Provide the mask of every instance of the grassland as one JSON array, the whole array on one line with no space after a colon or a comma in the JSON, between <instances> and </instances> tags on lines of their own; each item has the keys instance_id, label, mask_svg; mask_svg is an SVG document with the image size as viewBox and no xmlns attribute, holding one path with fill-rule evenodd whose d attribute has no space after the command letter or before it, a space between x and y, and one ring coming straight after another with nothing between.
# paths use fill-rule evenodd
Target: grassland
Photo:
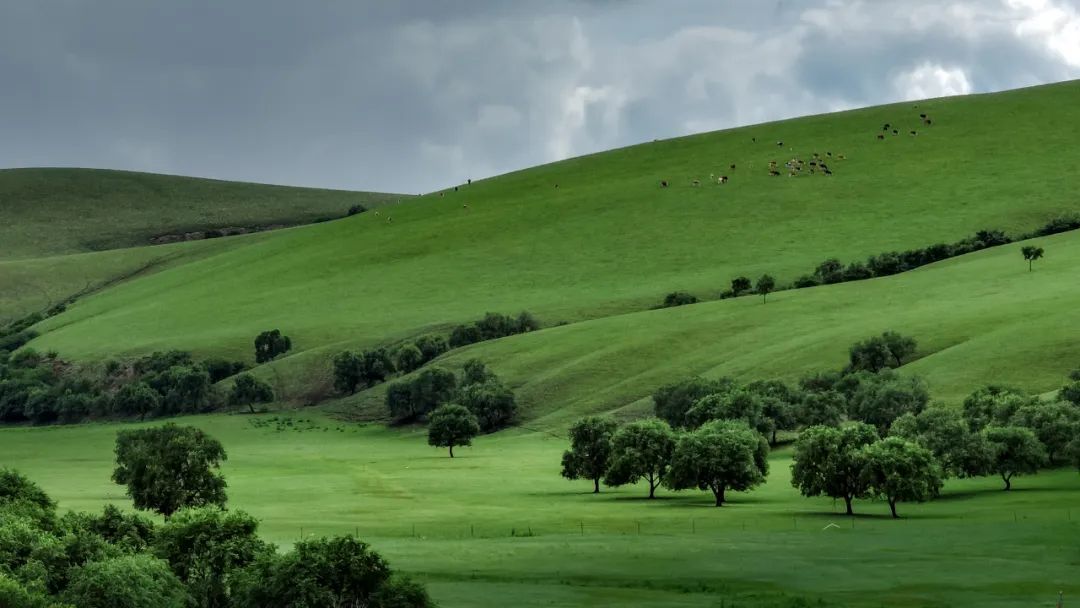
<instances>
[{"instance_id":1,"label":"grassland","mask_svg":"<svg viewBox=\"0 0 1080 608\"><path fill-rule=\"evenodd\" d=\"M208 353L247 356L252 335L275 326L292 336L297 353L331 345L372 345L495 311L531 310L548 322L580 320L645 309L676 288L713 296L735 275L768 272L789 281L831 255L851 260L882 251L956 240L986 225L1012 231L1029 230L1052 216L1077 209L1074 141L1080 134L1080 110L1065 102L1075 97L1080 83L1065 84L1001 94L888 106L657 142L535 168L413 200L393 210L393 222L372 214L281 232L218 255L170 268L90 298L43 325L39 346L84 359L172 346ZM844 154L848 160L832 162L834 176L769 177L767 160L814 152ZM936 123L916 137L874 138L884 121L915 128L919 112L930 112ZM733 173L730 184L692 187L690 181L723 171ZM177 305L161 305L163 292Z\"/></svg>"},{"instance_id":2,"label":"grassland","mask_svg":"<svg viewBox=\"0 0 1080 608\"><path fill-rule=\"evenodd\" d=\"M923 505L900 505L902 520L890 520L886 504L858 500L853 523L830 500L801 498L788 482L788 451L774 452L768 484L753 492L733 495L730 505L717 510L704 492L668 493L648 502L639 486L606 491L595 497L588 482L568 482L558 477L558 459L566 441L541 433L511 431L483 438L451 461L443 450L427 447L421 433L352 425L300 413L291 427L255 426L251 416L209 416L181 420L204 428L222 440L230 456L225 468L232 507L245 509L263 520L262 533L284 546L303 535L357 532L401 568L423 579L443 606L612 606L719 606L785 605L793 597L845 606L1049 606L1062 589L1068 598L1080 593L1080 502L1080 482L1074 469L1018 479L1013 492L1002 492L997 478L949 482L941 500ZM0 430L0 461L33 477L66 508L97 509L106 502L128 505L121 488L109 482L115 424ZM841 528L823 530L832 521Z\"/></svg>"},{"instance_id":3,"label":"grassland","mask_svg":"<svg viewBox=\"0 0 1080 608\"><path fill-rule=\"evenodd\" d=\"M124 171L85 169L33 168L0 170L0 244L0 259L30 258L147 245L152 237L213 228L305 224L323 218L343 216L351 205L377 206L402 199L401 195L266 185Z\"/></svg>"}]
</instances>

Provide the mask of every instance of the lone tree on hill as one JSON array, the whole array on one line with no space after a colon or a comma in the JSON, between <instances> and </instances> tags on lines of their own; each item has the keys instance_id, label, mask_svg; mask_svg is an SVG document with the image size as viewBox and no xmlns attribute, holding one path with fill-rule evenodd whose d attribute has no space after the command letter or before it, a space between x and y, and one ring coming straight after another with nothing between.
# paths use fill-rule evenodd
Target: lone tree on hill
<instances>
[{"instance_id":1,"label":"lone tree on hill","mask_svg":"<svg viewBox=\"0 0 1080 608\"><path fill-rule=\"evenodd\" d=\"M273 360L277 356L286 352L291 349L291 339L287 336L282 335L279 329L269 330L259 334L255 341L256 363L263 363Z\"/></svg>"},{"instance_id":2,"label":"lone tree on hill","mask_svg":"<svg viewBox=\"0 0 1080 608\"><path fill-rule=\"evenodd\" d=\"M990 470L999 474L1005 483L1004 491L1011 490L1011 479L1014 475L1035 474L1047 461L1047 455L1044 447L1030 429L1015 426L995 427L986 427L983 432L991 447L993 458Z\"/></svg>"},{"instance_id":3,"label":"lone tree on hill","mask_svg":"<svg viewBox=\"0 0 1080 608\"><path fill-rule=\"evenodd\" d=\"M643 479L649 483L649 499L655 498L655 490L661 483L669 468L675 440L675 434L667 423L658 419L648 419L630 423L615 433L612 441L613 447L611 463L604 480L607 485L616 486L634 483Z\"/></svg>"},{"instance_id":4,"label":"lone tree on hill","mask_svg":"<svg viewBox=\"0 0 1080 608\"><path fill-rule=\"evenodd\" d=\"M674 490L694 488L712 490L717 508L723 506L726 490L742 491L749 490L763 482L768 472L768 444L764 437L742 420L718 420L706 424L697 430L681 435L674 447L670 469L664 482Z\"/></svg>"},{"instance_id":5,"label":"lone tree on hill","mask_svg":"<svg viewBox=\"0 0 1080 608\"><path fill-rule=\"evenodd\" d=\"M864 448L863 481L871 494L885 498L890 506L892 517L897 519L896 502L924 502L937 496L942 486L942 473L930 450L898 437L889 437Z\"/></svg>"},{"instance_id":6,"label":"lone tree on hill","mask_svg":"<svg viewBox=\"0 0 1080 608\"><path fill-rule=\"evenodd\" d=\"M773 291L774 291L776 285L775 280L771 275L765 274L758 279L756 286L757 293L761 294L763 298L763 303L766 302L767 295Z\"/></svg>"},{"instance_id":7,"label":"lone tree on hill","mask_svg":"<svg viewBox=\"0 0 1080 608\"><path fill-rule=\"evenodd\" d=\"M226 501L225 480L217 470L227 457L220 443L198 428L171 424L159 427L125 431L120 431L117 435L115 450L117 467L111 476L116 483L127 486L127 494L132 498L136 508L154 510L168 518L180 508L213 505L224 507Z\"/></svg>"},{"instance_id":8,"label":"lone tree on hill","mask_svg":"<svg viewBox=\"0 0 1080 608\"><path fill-rule=\"evenodd\" d=\"M796 444L793 459L791 482L805 497L824 496L844 499L847 515L853 515L852 500L869 496L868 481L862 473L866 459L864 448L879 440L874 426L857 422L842 428L822 426L810 427L802 432Z\"/></svg>"},{"instance_id":9,"label":"lone tree on hill","mask_svg":"<svg viewBox=\"0 0 1080 608\"><path fill-rule=\"evenodd\" d=\"M1025 260L1029 262L1029 273L1032 269L1033 261L1042 258L1044 253L1044 249L1040 247L1030 246L1022 246L1021 252Z\"/></svg>"},{"instance_id":10,"label":"lone tree on hill","mask_svg":"<svg viewBox=\"0 0 1080 608\"><path fill-rule=\"evenodd\" d=\"M577 421L569 430L571 448L563 453L561 475L569 480L582 479L591 479L594 483L594 493L600 493L600 482L608 468L612 452L612 439L617 427L616 423L608 418L597 416L590 416Z\"/></svg>"},{"instance_id":11,"label":"lone tree on hill","mask_svg":"<svg viewBox=\"0 0 1080 608\"><path fill-rule=\"evenodd\" d=\"M229 403L235 405L247 405L251 413L255 413L254 404L273 402L274 394L270 385L245 372L237 376L229 396Z\"/></svg>"},{"instance_id":12,"label":"lone tree on hill","mask_svg":"<svg viewBox=\"0 0 1080 608\"><path fill-rule=\"evenodd\" d=\"M731 281L731 290L734 296L738 296L742 293L750 290L752 286L750 279L744 276L739 276Z\"/></svg>"},{"instance_id":13,"label":"lone tree on hill","mask_svg":"<svg viewBox=\"0 0 1080 608\"><path fill-rule=\"evenodd\" d=\"M432 446L449 448L449 457L454 458L453 447L458 446L470 446L472 440L480 431L480 425L475 415L462 405L448 404L439 407L432 412L429 417L429 426L428 443Z\"/></svg>"}]
</instances>

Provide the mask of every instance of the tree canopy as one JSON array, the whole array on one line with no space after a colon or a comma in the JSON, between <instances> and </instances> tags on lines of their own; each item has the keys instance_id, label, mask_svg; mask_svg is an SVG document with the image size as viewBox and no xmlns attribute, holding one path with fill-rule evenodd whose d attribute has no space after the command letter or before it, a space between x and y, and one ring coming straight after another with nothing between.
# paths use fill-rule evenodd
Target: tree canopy
<instances>
[{"instance_id":1,"label":"tree canopy","mask_svg":"<svg viewBox=\"0 0 1080 608\"><path fill-rule=\"evenodd\" d=\"M822 426L811 427L803 430L795 445L793 458L791 482L805 497L824 496L844 499L848 516L853 514L852 501L856 498L864 498L870 495L868 481L862 473L866 456L864 449L878 440L878 435L873 426L857 422L841 428Z\"/></svg>"},{"instance_id":2,"label":"tree canopy","mask_svg":"<svg viewBox=\"0 0 1080 608\"><path fill-rule=\"evenodd\" d=\"M937 496L942 486L942 473L930 450L898 437L889 437L864 448L863 481L869 493L885 499L889 504L892 517L897 518L896 506L897 502L925 502Z\"/></svg>"},{"instance_id":3,"label":"tree canopy","mask_svg":"<svg viewBox=\"0 0 1080 608\"><path fill-rule=\"evenodd\" d=\"M598 416L590 416L581 419L571 426L569 433L571 448L563 452L561 476L571 480L580 479L591 479L594 483L594 493L600 493L600 481L609 467L613 446L612 440L617 428L615 421L609 418Z\"/></svg>"},{"instance_id":4,"label":"tree canopy","mask_svg":"<svg viewBox=\"0 0 1080 608\"><path fill-rule=\"evenodd\" d=\"M706 424L695 430L681 435L675 443L665 484L673 490L695 488L712 491L716 506L720 507L726 499L726 490L746 491L762 483L768 472L768 445L764 437L742 420L717 420Z\"/></svg>"},{"instance_id":5,"label":"tree canopy","mask_svg":"<svg viewBox=\"0 0 1080 608\"><path fill-rule=\"evenodd\" d=\"M649 487L648 498L654 498L656 489L661 484L670 464L675 441L675 434L667 423L658 419L646 419L630 423L618 430L612 438L612 457L610 466L605 476L605 484L615 486L635 483L640 480L645 480Z\"/></svg>"},{"instance_id":6,"label":"tree canopy","mask_svg":"<svg viewBox=\"0 0 1080 608\"><path fill-rule=\"evenodd\" d=\"M464 406L456 404L447 404L439 407L432 412L429 417L429 423L428 444L436 447L447 447L449 451L449 457L454 458L453 450L455 446L470 446L474 437L480 432L480 425L475 415Z\"/></svg>"}]
</instances>

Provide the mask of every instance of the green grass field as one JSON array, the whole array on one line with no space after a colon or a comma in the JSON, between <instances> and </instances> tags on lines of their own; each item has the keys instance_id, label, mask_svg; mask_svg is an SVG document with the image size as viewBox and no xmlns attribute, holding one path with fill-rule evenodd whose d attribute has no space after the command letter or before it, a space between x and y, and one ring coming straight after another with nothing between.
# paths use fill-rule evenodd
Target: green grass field
<instances>
[{"instance_id":1,"label":"green grass field","mask_svg":"<svg viewBox=\"0 0 1080 608\"><path fill-rule=\"evenodd\" d=\"M302 535L357 532L401 568L423 579L443 606L792 606L797 598L847 606L1052 606L1058 591L1080 595L1080 475L1063 469L1021 479L1006 494L995 479L951 480L940 501L900 507L903 520L891 521L886 504L859 502L853 523L830 500L804 499L789 485L789 451L774 452L769 483L717 510L707 495L688 491L647 502L634 486L591 496L589 483L569 483L557 476L567 423L588 412L612 412L624 419L648 413L656 387L692 374L792 379L807 371L840 368L853 341L892 329L919 339L919 358L900 371L926 376L935 399L953 404L981 383L1005 382L1039 393L1055 390L1080 362L1080 343L1072 330L1080 319L1080 231L1034 240L1047 251L1031 273L1014 243L885 278L756 296L650 311L676 288L713 300L735 275L773 274L786 283L832 255L846 262L880 252L960 239L984 227L1024 233L1062 214L1079 212L1079 81L997 94L899 104L661 141L539 167L421 196L358 217L238 237L86 253L88 238L70 208L57 229L68 249L37 249L29 221L0 228L0 320L85 290L94 292L36 327L42 334L31 346L86 363L170 348L252 360L251 341L262 330L278 328L293 338L294 351L254 370L291 403L327 390L330 358L341 349L381 345L497 312L533 311L548 328L451 351L435 363L452 369L480 357L513 388L521 408L521 427L484 437L454 460L427 445L422 431L380 425L385 385L303 411L285 410L294 423L279 432L268 416L216 415L183 419L218 436L229 452L230 504L261 517L266 538L287 545ZM95 509L105 502L130 504L109 480L116 423L0 430L0 465L16 467L43 485L66 508ZM766 163L833 152L833 176L769 177ZM920 134L875 138L885 121ZM146 222L133 219L112 241L118 244ZM729 174L730 183L691 185L711 174ZM297 210L268 194L268 209ZM931 114L935 126L920 127L918 113ZM108 221L87 221L92 232Z\"/></svg>"},{"instance_id":2,"label":"green grass field","mask_svg":"<svg viewBox=\"0 0 1080 608\"><path fill-rule=\"evenodd\" d=\"M451 461L443 450L427 447L422 433L340 423L314 414L297 413L289 431L251 423L266 416L217 416L183 419L214 433L226 446L230 504L260 517L266 538L285 546L304 535L359 533L400 568L424 580L444 607L487 606L720 606L781 606L794 597L846 606L1050 606L1060 589L1070 598L1080 593L1080 480L1075 471L1055 471L1018 479L1012 492L1003 492L997 478L949 482L940 500L922 505L900 504L901 520L891 520L886 504L857 500L854 523L829 499L802 499L789 483L788 452L774 453L768 484L752 492L733 494L730 505L718 510L707 493L661 491L655 501L644 500L645 488L628 487L592 495L589 482L568 482L558 477L558 460L566 441L545 434L511 431L481 438ZM128 504L121 487L110 483L112 442L119 425L97 424L88 426L0 430L0 460L32 476L66 508L97 509L104 503Z\"/></svg>"},{"instance_id":3,"label":"green grass field","mask_svg":"<svg viewBox=\"0 0 1080 608\"><path fill-rule=\"evenodd\" d=\"M0 226L0 259L27 258L147 245L152 237L213 228L305 224L320 218L344 216L351 205L377 206L402 199L402 195L266 185L124 171L89 169L33 168L0 170L0 214L5 220Z\"/></svg>"}]
</instances>

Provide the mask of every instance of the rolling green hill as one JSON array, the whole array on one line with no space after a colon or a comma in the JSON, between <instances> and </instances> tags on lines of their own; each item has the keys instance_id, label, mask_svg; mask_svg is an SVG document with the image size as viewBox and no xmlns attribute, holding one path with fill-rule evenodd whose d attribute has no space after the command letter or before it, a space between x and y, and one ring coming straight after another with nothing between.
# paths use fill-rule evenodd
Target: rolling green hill
<instances>
[{"instance_id":1,"label":"rolling green hill","mask_svg":"<svg viewBox=\"0 0 1080 608\"><path fill-rule=\"evenodd\" d=\"M147 245L154 237L230 227L248 228L309 223L321 218L342 217L354 203L372 207L401 199L402 195L276 186L124 171L88 169L31 168L0 170L0 259L35 257Z\"/></svg>"},{"instance_id":2,"label":"rolling green hill","mask_svg":"<svg viewBox=\"0 0 1080 608\"><path fill-rule=\"evenodd\" d=\"M84 359L171 347L247 358L253 336L275 326L292 336L296 350L274 367L298 376L314 350L324 356L344 346L377 344L478 317L487 311L514 312L527 308L546 322L576 321L647 309L675 288L713 297L734 275L769 272L787 282L831 255L848 261L883 251L956 240L986 226L1020 232L1080 207L1074 191L1080 177L1068 168L1080 155L1073 143L1080 134L1080 110L1067 102L1080 92L1079 82L1002 93L900 104L774 123L640 145L527 170L420 197L389 211L262 235L225 251L112 287L42 324L37 347ZM834 175L769 176L767 162L799 156L809 160L813 151L828 159ZM901 135L876 138L885 122L899 127ZM710 174L729 174L728 184L706 183ZM920 126L919 113L932 115L934 126ZM840 289L872 289L861 284Z\"/></svg>"}]
</instances>

